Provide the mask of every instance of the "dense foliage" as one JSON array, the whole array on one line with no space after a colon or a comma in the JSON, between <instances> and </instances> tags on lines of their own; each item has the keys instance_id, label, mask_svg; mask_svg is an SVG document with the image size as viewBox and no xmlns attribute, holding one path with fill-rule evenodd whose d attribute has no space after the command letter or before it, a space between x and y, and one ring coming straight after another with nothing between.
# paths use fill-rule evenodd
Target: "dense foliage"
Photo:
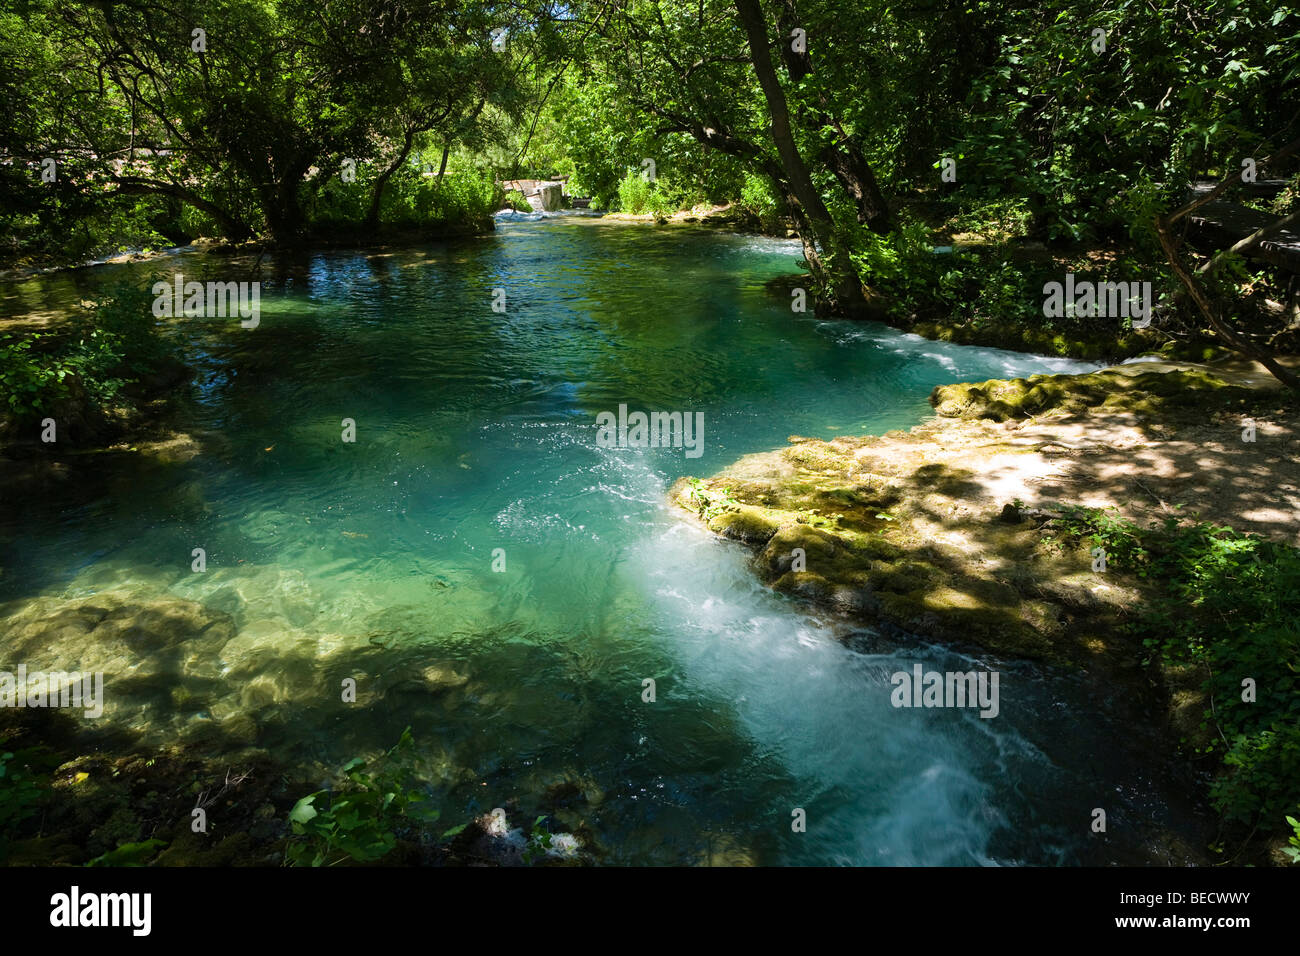
<instances>
[{"instance_id":1,"label":"dense foliage","mask_svg":"<svg viewBox=\"0 0 1300 956\"><path fill-rule=\"evenodd\" d=\"M571 190L604 207L659 216L703 203L736 202L766 230L797 230L820 310L871 316L866 286L901 323L933 318L1011 345L1024 330L1053 324L1041 314L1043 275L1064 273L1074 246L1108 250L1085 268L1091 278L1151 281L1164 305L1153 342L1197 340L1209 325L1222 345L1245 351L1294 345L1296 324L1274 306L1285 298L1275 273L1237 259L1202 277L1204 304L1178 270L1188 250L1185 224L1171 223L1163 242L1155 224L1184 201L1191 181L1238 177L1244 166L1292 185L1271 195L1239 189L1235 199L1281 218L1297 209L1296 123L1300 108L1300 12L1260 0L1120 0L1046 8L998 0L841 3L837 0L597 0L517 6L463 0L309 3L287 0L80 3L75 0L7 0L0 10L0 233L11 255L74 260L123 248L153 248L203 235L293 243L402 229L432 233L487 228L491 211L508 203L492 180L569 176ZM956 244L959 254L934 262L929 250ZM1025 250L1026 240L1048 243L1047 256ZM1052 327L1068 342L1090 336Z\"/></svg>"},{"instance_id":2,"label":"dense foliage","mask_svg":"<svg viewBox=\"0 0 1300 956\"><path fill-rule=\"evenodd\" d=\"M418 181L426 149L481 145L521 117L526 100L520 78L545 42L545 14L505 16L488 5L456 2L302 3L295 0L208 0L159 6L144 0L91 5L64 0L33 0L10 5L0 17L5 111L0 118L4 228L12 240L54 253L84 254L115 235L127 243L155 243L159 234L178 241L200 234L242 239L261 234L289 244L310 234L317 215L329 223L344 204L356 223L377 227L391 216L403 221L436 222L481 217L484 201L465 201L465 177L444 191ZM513 32L504 50L493 50L493 30ZM482 177L467 164L452 170L475 182ZM321 200L326 190L353 194L346 200ZM72 224L84 224L86 236L69 241Z\"/></svg>"},{"instance_id":3,"label":"dense foliage","mask_svg":"<svg viewBox=\"0 0 1300 956\"><path fill-rule=\"evenodd\" d=\"M153 313L150 286L121 280L91 302L68 326L50 334L0 336L0 431L23 431L32 440L37 432L37 422L48 414L59 412L64 420L74 419L94 429L116 408L132 405L141 390L141 384L161 372L175 372L180 366Z\"/></svg>"},{"instance_id":4,"label":"dense foliage","mask_svg":"<svg viewBox=\"0 0 1300 956\"><path fill-rule=\"evenodd\" d=\"M1286 816L1295 809L1300 765L1300 550L1228 528L1169 519L1161 526L1144 529L1101 511L1074 508L1063 521L1066 531L1103 548L1116 570L1136 574L1151 583L1154 597L1128 629L1145 644L1152 660L1176 668L1195 668L1205 700L1200 751L1217 756L1220 767L1210 793L1224 819L1268 832L1287 828Z\"/></svg>"}]
</instances>

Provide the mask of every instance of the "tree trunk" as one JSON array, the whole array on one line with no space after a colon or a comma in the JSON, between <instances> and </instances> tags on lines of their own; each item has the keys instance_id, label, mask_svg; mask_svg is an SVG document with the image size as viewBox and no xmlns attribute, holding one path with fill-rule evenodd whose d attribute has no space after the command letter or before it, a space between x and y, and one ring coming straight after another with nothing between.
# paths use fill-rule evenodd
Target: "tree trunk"
<instances>
[{"instance_id":1,"label":"tree trunk","mask_svg":"<svg viewBox=\"0 0 1300 956\"><path fill-rule=\"evenodd\" d=\"M813 184L805 164L794 141L786 99L772 64L768 48L770 43L758 0L733 0L746 33L752 60L769 112L773 139L788 182L822 241L827 239L832 227L830 214Z\"/></svg>"},{"instance_id":2,"label":"tree trunk","mask_svg":"<svg viewBox=\"0 0 1300 956\"><path fill-rule=\"evenodd\" d=\"M820 157L854 201L858 222L877 234L884 235L893 231L895 225L893 216L878 186L873 172L855 141L844 133L837 118L823 109L814 111L813 117L818 127L830 127L840 132L842 138L837 142L826 143ZM778 22L781 36L778 45L786 71L792 83L796 84L812 72L812 60L805 46L803 52L795 50L789 34L801 24L794 0L785 0Z\"/></svg>"},{"instance_id":3,"label":"tree trunk","mask_svg":"<svg viewBox=\"0 0 1300 956\"><path fill-rule=\"evenodd\" d=\"M836 251L833 220L812 180L794 139L786 98L772 63L766 26L758 0L733 0L746 34L752 62L767 104L772 126L772 134L786 179L800 206L822 254L824 262L828 258L834 307L851 316L865 316L868 311L860 280L845 256Z\"/></svg>"},{"instance_id":4,"label":"tree trunk","mask_svg":"<svg viewBox=\"0 0 1300 956\"><path fill-rule=\"evenodd\" d=\"M396 158L377 178L372 190L371 200L365 221L365 228L372 233L378 231L382 196L388 181L406 160L412 148L415 132L414 128L410 128L405 133L403 146Z\"/></svg>"},{"instance_id":5,"label":"tree trunk","mask_svg":"<svg viewBox=\"0 0 1300 956\"><path fill-rule=\"evenodd\" d=\"M858 222L879 235L887 235L894 230L894 218L879 189L872 170L856 145L849 140L840 145L831 144L824 147L822 157L832 172L853 199L857 210Z\"/></svg>"},{"instance_id":6,"label":"tree trunk","mask_svg":"<svg viewBox=\"0 0 1300 956\"><path fill-rule=\"evenodd\" d=\"M1197 278L1183 263L1178 243L1172 231L1179 220L1212 201L1239 182L1238 174L1234 172L1224 179L1213 189L1197 197L1165 216L1156 216L1154 222L1158 239L1172 269L1213 331L1232 349L1260 363L1279 381L1292 390L1300 391L1300 377L1276 361L1267 349L1256 345L1246 333L1238 334L1226 321L1198 283ZM1235 251L1240 251L1257 242L1280 224L1275 223L1243 239L1228 250L1210 259L1197 274L1211 272L1223 258ZM1259 161L1256 167L1260 170L1275 168L1285 158L1300 150L1300 139L1296 139Z\"/></svg>"},{"instance_id":7,"label":"tree trunk","mask_svg":"<svg viewBox=\"0 0 1300 956\"><path fill-rule=\"evenodd\" d=\"M435 185L435 195L440 195L447 166L451 145L451 141L449 138L445 143L442 151L441 160L437 176L437 181Z\"/></svg>"},{"instance_id":8,"label":"tree trunk","mask_svg":"<svg viewBox=\"0 0 1300 956\"><path fill-rule=\"evenodd\" d=\"M277 244L291 246L299 244L302 240L306 224L299 191L307 171L312 164L312 156L295 161L277 181L264 184L259 192L262 197L270 231Z\"/></svg>"},{"instance_id":9,"label":"tree trunk","mask_svg":"<svg viewBox=\"0 0 1300 956\"><path fill-rule=\"evenodd\" d=\"M1230 348L1256 361L1263 366L1279 381L1292 390L1300 391L1300 379L1286 367L1279 364L1267 350L1256 345L1245 335L1238 335L1219 314L1217 309L1209 300L1193 276L1183 263L1175 241L1170 234L1169 224L1165 219L1157 218L1156 227L1159 241L1173 270L1212 329Z\"/></svg>"},{"instance_id":10,"label":"tree trunk","mask_svg":"<svg viewBox=\"0 0 1300 956\"><path fill-rule=\"evenodd\" d=\"M254 235L253 229L225 209L184 187L169 183L162 183L146 180L136 177L120 177L115 180L118 192L126 194L155 194L173 197L211 216L223 231L225 240L239 242L250 238Z\"/></svg>"}]
</instances>

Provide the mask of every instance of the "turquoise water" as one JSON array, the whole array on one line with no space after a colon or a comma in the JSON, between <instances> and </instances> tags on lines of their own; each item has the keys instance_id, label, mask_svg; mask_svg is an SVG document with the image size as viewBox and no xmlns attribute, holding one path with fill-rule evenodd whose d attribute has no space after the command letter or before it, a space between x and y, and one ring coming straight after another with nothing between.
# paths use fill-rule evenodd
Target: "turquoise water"
<instances>
[{"instance_id":1,"label":"turquoise water","mask_svg":"<svg viewBox=\"0 0 1300 956\"><path fill-rule=\"evenodd\" d=\"M3 509L0 647L35 667L106 671L106 720L147 746L185 740L216 754L257 746L323 780L346 759L390 746L410 724L447 821L507 806L515 825L544 812L580 835L595 859L609 863L973 864L1143 862L1159 829L1179 825L1170 783L1124 748L1139 720L1124 701L1101 699L1085 678L1002 664L1001 714L892 708L888 675L918 662L938 670L984 666L936 647L822 617L757 585L743 549L704 533L665 504L665 490L681 474L710 475L743 454L781 446L788 436L875 433L919 422L934 384L1083 367L1067 361L930 342L886 328L796 315L762 283L795 268L797 243L562 217L504 224L486 238L380 255L343 252L257 262L180 254L144 267L103 269L30 281L8 289L5 312L63 308L116 276L181 271L189 278L262 279L262 317L255 330L228 319L180 319L171 325L199 374L180 426L203 443L203 454L177 465L110 457L49 498ZM704 414L703 451L598 447L595 417L619 407ZM1087 830L1092 806L1142 824L1098 841ZM111 609L101 626L48 624L78 601ZM792 809L807 811L807 833L791 832ZM341 702L340 684L357 680L357 703ZM206 549L207 571L191 570L193 548ZM341 441L343 418L355 420L356 442ZM656 680L656 701L642 701L643 679ZM493 312L493 289L505 289L505 313Z\"/></svg>"}]
</instances>

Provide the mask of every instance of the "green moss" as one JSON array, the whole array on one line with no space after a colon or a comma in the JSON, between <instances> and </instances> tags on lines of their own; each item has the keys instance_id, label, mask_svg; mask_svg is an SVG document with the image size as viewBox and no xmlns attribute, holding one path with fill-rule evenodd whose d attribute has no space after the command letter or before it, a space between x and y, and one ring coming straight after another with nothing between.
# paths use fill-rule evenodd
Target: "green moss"
<instances>
[{"instance_id":1,"label":"green moss","mask_svg":"<svg viewBox=\"0 0 1300 956\"><path fill-rule=\"evenodd\" d=\"M761 544L771 538L778 530L779 524L765 509L742 505L715 515L707 521L707 527L712 531L748 544Z\"/></svg>"},{"instance_id":2,"label":"green moss","mask_svg":"<svg viewBox=\"0 0 1300 956\"><path fill-rule=\"evenodd\" d=\"M883 534L872 532L860 532L842 529L837 536L851 552L861 559L869 561L876 560L894 561L907 553L904 549L893 543Z\"/></svg>"},{"instance_id":3,"label":"green moss","mask_svg":"<svg viewBox=\"0 0 1300 956\"><path fill-rule=\"evenodd\" d=\"M172 842L157 858L154 865L166 867L179 866L212 866L227 867L258 862L249 834L245 832L239 832L223 838L193 833L189 827L178 827L174 833Z\"/></svg>"},{"instance_id":4,"label":"green moss","mask_svg":"<svg viewBox=\"0 0 1300 956\"><path fill-rule=\"evenodd\" d=\"M895 592L905 594L921 591L945 577L933 566L920 561L904 559L892 564L881 564L873 568L868 576L871 587L875 590Z\"/></svg>"},{"instance_id":5,"label":"green moss","mask_svg":"<svg viewBox=\"0 0 1300 956\"><path fill-rule=\"evenodd\" d=\"M835 590L834 585L824 576L811 572L788 572L772 582L775 589L787 593L818 603L831 603Z\"/></svg>"},{"instance_id":6,"label":"green moss","mask_svg":"<svg viewBox=\"0 0 1300 956\"><path fill-rule=\"evenodd\" d=\"M989 381L938 386L932 392L930 400L938 415L945 417L990 419L996 421L1038 417L1051 412L1080 414L1101 406L1109 410L1153 414L1163 409L1194 406L1203 410L1212 395L1214 404L1224 406L1249 394L1249 389L1233 386L1207 372L1197 369L1137 372L1107 369L1083 375L1037 375L1022 379Z\"/></svg>"},{"instance_id":7,"label":"green moss","mask_svg":"<svg viewBox=\"0 0 1300 956\"><path fill-rule=\"evenodd\" d=\"M713 531L756 547L755 565L763 579L779 591L947 640L974 644L997 653L1063 662L1094 661L1098 655L1120 653L1118 643L1086 636L1107 632L1115 614L1134 593L1121 586L1099 599L1091 589L1069 584L1080 560L1040 559L1038 526L1002 524L996 510L986 515L957 514L944 544L934 541L935 505L944 510L981 492L979 450L957 463L928 462L922 453L909 468L898 469L926 440L913 434L893 433L884 436L834 439L792 438L790 447L748 458L711 479L682 479L671 495ZM1166 422L1170 410L1190 406L1203 416L1206 404L1250 393L1200 369L1161 370L1126 367L1077 376L1039 376L940 386L931 397L942 416L1003 420L1053 414L1133 413ZM996 445L998 455L1033 449ZM874 474L877 453L889 475Z\"/></svg>"},{"instance_id":8,"label":"green moss","mask_svg":"<svg viewBox=\"0 0 1300 956\"><path fill-rule=\"evenodd\" d=\"M806 442L795 445L785 451L785 457L792 462L807 468L823 471L841 468L843 463L839 456L826 452L827 444L822 442Z\"/></svg>"},{"instance_id":9,"label":"green moss","mask_svg":"<svg viewBox=\"0 0 1300 956\"><path fill-rule=\"evenodd\" d=\"M784 525L773 535L764 552L764 557L770 557L772 562L779 563L783 558L788 566L791 556L796 548L803 549L807 562L811 565L823 560L829 560L835 555L839 542L836 536L807 524L792 522Z\"/></svg>"}]
</instances>

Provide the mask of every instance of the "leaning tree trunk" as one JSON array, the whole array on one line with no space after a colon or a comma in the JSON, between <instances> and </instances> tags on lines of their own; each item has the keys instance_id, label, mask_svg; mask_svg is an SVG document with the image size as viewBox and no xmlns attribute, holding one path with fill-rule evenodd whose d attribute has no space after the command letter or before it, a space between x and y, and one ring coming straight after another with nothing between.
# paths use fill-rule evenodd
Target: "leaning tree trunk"
<instances>
[{"instance_id":1,"label":"leaning tree trunk","mask_svg":"<svg viewBox=\"0 0 1300 956\"><path fill-rule=\"evenodd\" d=\"M270 233L277 244L287 246L297 245L302 241L306 227L306 220L300 194L300 188L311 163L309 159L296 161L277 181L265 183L259 190Z\"/></svg>"},{"instance_id":2,"label":"leaning tree trunk","mask_svg":"<svg viewBox=\"0 0 1300 956\"><path fill-rule=\"evenodd\" d=\"M830 144L823 148L823 158L842 186L854 200L859 222L878 235L887 235L894 230L894 218L880 191L872 170L855 143L847 141L842 144Z\"/></svg>"},{"instance_id":3,"label":"leaning tree trunk","mask_svg":"<svg viewBox=\"0 0 1300 956\"><path fill-rule=\"evenodd\" d=\"M114 180L117 193L132 195L162 195L177 199L211 216L221 230L224 238L229 241L238 242L251 238L254 234L253 229L231 212L192 190L172 183L157 182L137 177L118 177Z\"/></svg>"},{"instance_id":4,"label":"leaning tree trunk","mask_svg":"<svg viewBox=\"0 0 1300 956\"><path fill-rule=\"evenodd\" d=\"M826 142L819 156L852 199L856 208L858 222L879 235L889 234L895 227L894 217L878 185L873 171L855 140L845 133L838 119L824 108L810 110L814 122L818 127L835 129L841 138L837 141ZM790 83L797 84L814 70L808 49L796 50L793 43L784 41L801 22L794 0L784 0L778 19L779 32L783 39L778 45Z\"/></svg>"},{"instance_id":5,"label":"leaning tree trunk","mask_svg":"<svg viewBox=\"0 0 1300 956\"><path fill-rule=\"evenodd\" d=\"M393 161L377 178L372 189L371 199L365 221L365 228L372 233L378 231L382 199L388 181L406 160L410 153L413 146L415 132L415 128L410 128L405 131L403 146Z\"/></svg>"},{"instance_id":6,"label":"leaning tree trunk","mask_svg":"<svg viewBox=\"0 0 1300 956\"><path fill-rule=\"evenodd\" d=\"M833 220L815 185L795 142L786 99L772 63L766 26L758 0L734 0L739 17L746 33L752 62L767 104L772 126L772 134L786 179L800 206L827 263L835 306L847 315L862 316L868 311L860 280L843 254L836 254Z\"/></svg>"}]
</instances>

